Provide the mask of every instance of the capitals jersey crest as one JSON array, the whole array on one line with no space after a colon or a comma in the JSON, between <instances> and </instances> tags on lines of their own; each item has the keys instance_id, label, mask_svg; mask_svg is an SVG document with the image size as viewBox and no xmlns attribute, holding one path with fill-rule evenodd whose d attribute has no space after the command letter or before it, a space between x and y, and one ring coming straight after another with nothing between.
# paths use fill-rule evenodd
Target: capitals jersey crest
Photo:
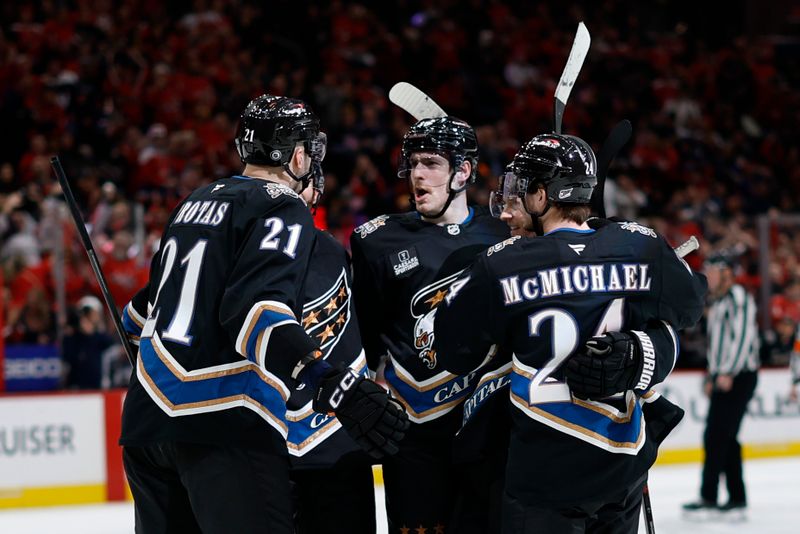
<instances>
[{"instance_id":1,"label":"capitals jersey crest","mask_svg":"<svg viewBox=\"0 0 800 534\"><path fill-rule=\"evenodd\" d=\"M451 283L463 272L463 270L450 275L420 289L412 298L410 304L410 314L415 319L414 332L414 346L417 350L419 359L430 369L434 369L437 365L436 354L432 347L434 339L433 325L437 306L446 298Z\"/></svg>"}]
</instances>

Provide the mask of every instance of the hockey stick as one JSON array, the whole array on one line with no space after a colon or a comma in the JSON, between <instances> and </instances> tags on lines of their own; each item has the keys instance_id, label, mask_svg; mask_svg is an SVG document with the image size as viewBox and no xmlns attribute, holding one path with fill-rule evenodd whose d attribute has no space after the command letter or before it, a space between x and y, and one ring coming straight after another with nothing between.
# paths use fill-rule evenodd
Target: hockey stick
<instances>
[{"instance_id":1,"label":"hockey stick","mask_svg":"<svg viewBox=\"0 0 800 534\"><path fill-rule=\"evenodd\" d=\"M598 163L597 174L597 184L593 192L591 203L592 210L599 218L605 218L604 191L605 182L608 170L614 158L630 139L632 134L632 124L626 119L618 123L610 132L603 145L597 158Z\"/></svg>"},{"instance_id":2,"label":"hockey stick","mask_svg":"<svg viewBox=\"0 0 800 534\"><path fill-rule=\"evenodd\" d=\"M136 358L122 324L116 305L108 287L90 238L86 230L83 219L73 195L63 168L58 157L51 158L51 163L63 191L66 201L79 234L84 248L88 256L92 269L99 284L107 307L111 314L116 329L129 362L134 366Z\"/></svg>"},{"instance_id":3,"label":"hockey stick","mask_svg":"<svg viewBox=\"0 0 800 534\"><path fill-rule=\"evenodd\" d=\"M648 483L644 483L643 492L642 507L645 519L645 530L647 534L655 534L655 529L652 505L650 497ZM699 249L699 242L695 236L692 236L679 246L674 248L676 255L681 259L693 251Z\"/></svg>"},{"instance_id":4,"label":"hockey stick","mask_svg":"<svg viewBox=\"0 0 800 534\"><path fill-rule=\"evenodd\" d=\"M589 49L591 41L590 35L584 23L580 21L570 53L554 94L554 133L560 134L565 107L573 86L575 83Z\"/></svg>"},{"instance_id":5,"label":"hockey stick","mask_svg":"<svg viewBox=\"0 0 800 534\"><path fill-rule=\"evenodd\" d=\"M699 242L695 236L692 236L680 245L674 249L679 258L683 258L690 253L699 248Z\"/></svg>"},{"instance_id":6,"label":"hockey stick","mask_svg":"<svg viewBox=\"0 0 800 534\"><path fill-rule=\"evenodd\" d=\"M431 98L415 86L407 82L398 82L389 90L389 97L390 101L410 114L417 120L428 118L446 117L447 113Z\"/></svg>"},{"instance_id":7,"label":"hockey stick","mask_svg":"<svg viewBox=\"0 0 800 534\"><path fill-rule=\"evenodd\" d=\"M645 518L645 530L647 534L655 534L655 529L651 502L649 492L649 488L646 482L643 489L643 494L642 507L644 512Z\"/></svg>"}]
</instances>

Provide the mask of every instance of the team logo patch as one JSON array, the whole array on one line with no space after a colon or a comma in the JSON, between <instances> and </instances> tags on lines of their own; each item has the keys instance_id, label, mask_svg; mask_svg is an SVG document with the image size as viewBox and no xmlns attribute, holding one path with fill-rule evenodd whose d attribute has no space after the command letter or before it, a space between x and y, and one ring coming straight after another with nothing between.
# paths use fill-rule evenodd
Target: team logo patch
<instances>
[{"instance_id":1,"label":"team logo patch","mask_svg":"<svg viewBox=\"0 0 800 534\"><path fill-rule=\"evenodd\" d=\"M511 245L522 237L520 236L515 236L508 238L503 241L492 246L488 248L487 253L486 252L487 257L502 250L507 246Z\"/></svg>"},{"instance_id":2,"label":"team logo patch","mask_svg":"<svg viewBox=\"0 0 800 534\"><path fill-rule=\"evenodd\" d=\"M457 224L449 224L451 225L447 225L447 232L451 235L456 236L454 235L459 235L461 231L460 226Z\"/></svg>"},{"instance_id":3,"label":"team logo patch","mask_svg":"<svg viewBox=\"0 0 800 534\"><path fill-rule=\"evenodd\" d=\"M540 146L545 146L551 148L557 148L560 146L560 142L558 140L550 138L544 138L531 142L531 145Z\"/></svg>"},{"instance_id":4,"label":"team logo patch","mask_svg":"<svg viewBox=\"0 0 800 534\"><path fill-rule=\"evenodd\" d=\"M286 185L274 183L268 183L263 186L271 198L275 199L282 195L286 195L290 196L294 198L299 198L299 195Z\"/></svg>"},{"instance_id":5,"label":"team logo patch","mask_svg":"<svg viewBox=\"0 0 800 534\"><path fill-rule=\"evenodd\" d=\"M354 232L358 233L362 239L375 231L379 228L384 226L387 219L389 218L388 215L381 215L355 228Z\"/></svg>"},{"instance_id":6,"label":"team logo patch","mask_svg":"<svg viewBox=\"0 0 800 534\"><path fill-rule=\"evenodd\" d=\"M412 297L410 305L410 313L415 320L414 335L414 347L419 351L418 356L429 369L433 369L437 366L436 354L432 347L434 339L434 332L433 328L435 313L438 306L447 296L451 283L457 279L463 271L462 270L422 288Z\"/></svg>"},{"instance_id":7,"label":"team logo patch","mask_svg":"<svg viewBox=\"0 0 800 534\"><path fill-rule=\"evenodd\" d=\"M395 276L401 275L419 266L419 259L415 247L411 247L397 252L396 252L391 255L391 261Z\"/></svg>"},{"instance_id":8,"label":"team logo patch","mask_svg":"<svg viewBox=\"0 0 800 534\"><path fill-rule=\"evenodd\" d=\"M653 229L639 224L635 222L625 222L619 223L622 230L627 230L631 232L638 232L642 234L653 238L657 238L657 234Z\"/></svg>"}]
</instances>

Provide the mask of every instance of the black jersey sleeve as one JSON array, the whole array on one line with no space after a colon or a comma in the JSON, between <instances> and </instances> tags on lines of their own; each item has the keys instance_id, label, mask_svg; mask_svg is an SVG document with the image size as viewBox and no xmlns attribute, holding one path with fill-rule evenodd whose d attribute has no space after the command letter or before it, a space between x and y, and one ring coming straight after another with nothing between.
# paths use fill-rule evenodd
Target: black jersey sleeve
<instances>
[{"instance_id":1,"label":"black jersey sleeve","mask_svg":"<svg viewBox=\"0 0 800 534\"><path fill-rule=\"evenodd\" d=\"M465 375L479 367L484 361L491 348L502 335L503 329L498 320L498 309L497 297L492 290L495 281L490 274L483 254L482 254L462 276L452 283L443 303L437 309L434 324L434 339L433 346L439 361L446 370L456 374Z\"/></svg>"},{"instance_id":2,"label":"black jersey sleeve","mask_svg":"<svg viewBox=\"0 0 800 534\"><path fill-rule=\"evenodd\" d=\"M645 331L653 346L654 356L652 375L646 389L664 381L674 368L678 358L680 349L677 334L675 330L669 323L662 321L651 321Z\"/></svg>"},{"instance_id":3,"label":"black jersey sleeve","mask_svg":"<svg viewBox=\"0 0 800 534\"><path fill-rule=\"evenodd\" d=\"M124 307L121 315L122 324L130 343L138 346L140 342L140 338L148 310L149 281L144 287L140 289Z\"/></svg>"},{"instance_id":4,"label":"black jersey sleeve","mask_svg":"<svg viewBox=\"0 0 800 534\"><path fill-rule=\"evenodd\" d=\"M380 363L381 358L387 353L387 348L380 335L383 330L381 321L385 314L385 304L383 300L383 293L380 289L378 276L365 253L362 241L354 231L351 237L352 266L353 276L353 297L364 349L366 355L368 366L372 371L376 371Z\"/></svg>"},{"instance_id":5,"label":"black jersey sleeve","mask_svg":"<svg viewBox=\"0 0 800 534\"><path fill-rule=\"evenodd\" d=\"M236 351L286 383L292 383L291 373L296 363L305 355L318 348L318 344L308 336L298 321L300 315L302 288L316 237L311 217L305 206L294 198L272 204L270 209L260 217L253 219L227 280L220 306L219 316L220 322L234 339Z\"/></svg>"},{"instance_id":6,"label":"black jersey sleeve","mask_svg":"<svg viewBox=\"0 0 800 534\"><path fill-rule=\"evenodd\" d=\"M703 315L707 290L707 282L704 275L693 271L685 261L677 256L675 252L663 238L659 238L658 243L659 267L661 280L658 310L658 317L672 325L679 330L696 324Z\"/></svg>"}]
</instances>

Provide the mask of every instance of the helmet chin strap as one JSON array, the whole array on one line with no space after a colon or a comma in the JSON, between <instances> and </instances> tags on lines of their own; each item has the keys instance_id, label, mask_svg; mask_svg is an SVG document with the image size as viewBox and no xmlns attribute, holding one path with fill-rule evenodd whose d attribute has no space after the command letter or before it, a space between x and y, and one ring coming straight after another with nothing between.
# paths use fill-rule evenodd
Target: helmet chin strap
<instances>
[{"instance_id":1,"label":"helmet chin strap","mask_svg":"<svg viewBox=\"0 0 800 534\"><path fill-rule=\"evenodd\" d=\"M282 165L284 170L293 180L303 183L303 189L305 189L308 185L313 172L312 166L309 166L309 170L307 172L300 176L295 175L291 170L289 166L289 162L287 162Z\"/></svg>"}]
</instances>

